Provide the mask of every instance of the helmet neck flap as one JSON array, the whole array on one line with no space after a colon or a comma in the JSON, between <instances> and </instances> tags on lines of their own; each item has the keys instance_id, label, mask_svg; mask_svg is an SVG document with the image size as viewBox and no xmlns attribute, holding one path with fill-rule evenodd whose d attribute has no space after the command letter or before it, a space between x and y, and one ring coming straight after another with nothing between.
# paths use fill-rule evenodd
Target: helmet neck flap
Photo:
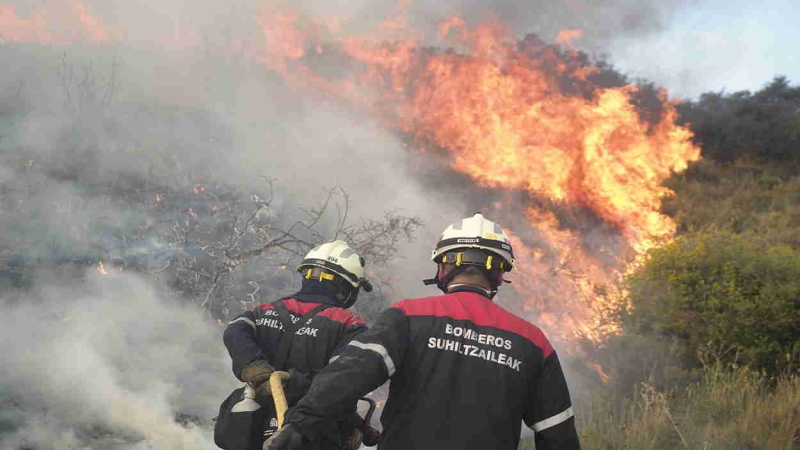
<instances>
[{"instance_id":1,"label":"helmet neck flap","mask_svg":"<svg viewBox=\"0 0 800 450\"><path fill-rule=\"evenodd\" d=\"M308 266L303 268L302 291L313 293L322 294L333 298L340 307L346 309L354 305L357 300L360 291L362 287L369 292L373 289L367 280L358 287L354 287L351 283L337 274L327 272L321 268Z\"/></svg>"},{"instance_id":2,"label":"helmet neck flap","mask_svg":"<svg viewBox=\"0 0 800 450\"><path fill-rule=\"evenodd\" d=\"M424 285L436 284L444 293L449 293L448 286L454 278L463 273L470 267L478 267L490 284L491 288L486 295L491 299L497 294L499 286L504 281L502 277L506 263L503 259L489 252L480 249L468 248L462 248L445 253L437 263L438 269L435 278L423 280ZM448 271L446 270L448 266L452 268Z\"/></svg>"}]
</instances>

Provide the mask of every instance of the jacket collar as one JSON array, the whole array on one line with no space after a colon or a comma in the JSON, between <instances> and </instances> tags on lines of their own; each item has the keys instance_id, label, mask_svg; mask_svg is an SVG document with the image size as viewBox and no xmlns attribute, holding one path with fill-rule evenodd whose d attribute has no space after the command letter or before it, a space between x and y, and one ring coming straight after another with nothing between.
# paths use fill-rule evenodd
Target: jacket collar
<instances>
[{"instance_id":1,"label":"jacket collar","mask_svg":"<svg viewBox=\"0 0 800 450\"><path fill-rule=\"evenodd\" d=\"M448 287L448 294L458 292L469 292L476 293L487 298L487 299L491 300L492 296L491 291L486 289L479 286L467 284L453 284Z\"/></svg>"},{"instance_id":2,"label":"jacket collar","mask_svg":"<svg viewBox=\"0 0 800 450\"><path fill-rule=\"evenodd\" d=\"M316 289L312 288L303 288L298 292L288 297L289 298L293 298L301 302L316 303L321 303L336 307L341 307L336 298L331 295L329 291L319 288Z\"/></svg>"}]
</instances>

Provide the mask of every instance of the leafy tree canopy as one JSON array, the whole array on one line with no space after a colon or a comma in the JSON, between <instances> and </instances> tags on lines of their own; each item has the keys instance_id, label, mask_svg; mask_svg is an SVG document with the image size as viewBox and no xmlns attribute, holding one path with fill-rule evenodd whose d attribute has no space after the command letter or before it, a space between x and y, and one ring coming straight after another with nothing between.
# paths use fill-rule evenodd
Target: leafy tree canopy
<instances>
[{"instance_id":1,"label":"leafy tree canopy","mask_svg":"<svg viewBox=\"0 0 800 450\"><path fill-rule=\"evenodd\" d=\"M800 86L792 86L785 76L777 76L757 92L743 91L728 93L721 91L702 94L698 100L682 104L679 108L683 121L690 124L695 134L695 142L703 147L703 156L722 162L729 162L742 157L797 163L800 162Z\"/></svg>"}]
</instances>

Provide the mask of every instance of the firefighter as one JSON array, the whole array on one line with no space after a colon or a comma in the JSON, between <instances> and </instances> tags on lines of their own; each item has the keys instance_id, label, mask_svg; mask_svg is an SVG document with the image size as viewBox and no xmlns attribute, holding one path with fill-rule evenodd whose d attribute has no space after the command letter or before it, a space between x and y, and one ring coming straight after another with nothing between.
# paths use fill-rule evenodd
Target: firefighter
<instances>
[{"instance_id":1,"label":"firefighter","mask_svg":"<svg viewBox=\"0 0 800 450\"><path fill-rule=\"evenodd\" d=\"M540 329L494 304L492 300L503 281L503 274L513 269L514 258L508 238L500 226L477 213L451 225L445 230L433 252L432 260L437 264L436 277L424 283L435 284L445 293L441 296L403 300L388 308L370 329L351 342L337 360L318 374L306 396L287 413L284 427L263 445L266 450L292 450L318 435L325 419L390 379L389 395L382 414L383 434L377 448L383 450L432 449L517 450L522 423L534 431L536 450L576 450L580 448L568 389L557 354Z\"/></svg>"},{"instance_id":2,"label":"firefighter","mask_svg":"<svg viewBox=\"0 0 800 450\"><path fill-rule=\"evenodd\" d=\"M365 260L341 240L318 245L308 253L297 268L302 277L302 286L299 292L272 303L264 303L238 316L227 325L223 339L231 357L234 375L255 391L255 401L273 411L263 434L267 438L277 429L268 378L277 369L287 371L292 375L283 385L289 406L301 398L311 384L311 379L341 352L353 338L367 329L363 319L346 310L356 302L360 289L371 291L372 287L364 275ZM342 449L355 430L355 400L340 406L340 414L326 418L320 424L317 439L302 448L311 449ZM279 349L288 320L295 331L285 349ZM259 442L249 448L262 448Z\"/></svg>"}]
</instances>

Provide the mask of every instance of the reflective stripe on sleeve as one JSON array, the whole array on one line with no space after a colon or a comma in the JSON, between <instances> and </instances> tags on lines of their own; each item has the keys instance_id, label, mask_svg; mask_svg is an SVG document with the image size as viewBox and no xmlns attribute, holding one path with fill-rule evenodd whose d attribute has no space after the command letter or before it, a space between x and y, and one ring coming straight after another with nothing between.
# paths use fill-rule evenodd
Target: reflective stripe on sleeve
<instances>
[{"instance_id":1,"label":"reflective stripe on sleeve","mask_svg":"<svg viewBox=\"0 0 800 450\"><path fill-rule=\"evenodd\" d=\"M574 416L573 408L570 405L567 409L560 413L536 423L531 427L534 431L539 432L557 425L565 421Z\"/></svg>"},{"instance_id":2,"label":"reflective stripe on sleeve","mask_svg":"<svg viewBox=\"0 0 800 450\"><path fill-rule=\"evenodd\" d=\"M246 322L248 324L254 329L255 332L256 328L256 324L253 321L248 318L244 317L240 317L228 323L228 326L240 321Z\"/></svg>"},{"instance_id":3,"label":"reflective stripe on sleeve","mask_svg":"<svg viewBox=\"0 0 800 450\"><path fill-rule=\"evenodd\" d=\"M334 362L335 361L339 358L339 355L336 355L331 358L330 357L328 364L329 362L329 364Z\"/></svg>"},{"instance_id":4,"label":"reflective stripe on sleeve","mask_svg":"<svg viewBox=\"0 0 800 450\"><path fill-rule=\"evenodd\" d=\"M351 345L363 349L372 351L378 353L382 357L390 377L394 374L395 370L394 364L386 349L382 345L378 344L370 343L364 343L357 341L352 341L347 345Z\"/></svg>"}]
</instances>

